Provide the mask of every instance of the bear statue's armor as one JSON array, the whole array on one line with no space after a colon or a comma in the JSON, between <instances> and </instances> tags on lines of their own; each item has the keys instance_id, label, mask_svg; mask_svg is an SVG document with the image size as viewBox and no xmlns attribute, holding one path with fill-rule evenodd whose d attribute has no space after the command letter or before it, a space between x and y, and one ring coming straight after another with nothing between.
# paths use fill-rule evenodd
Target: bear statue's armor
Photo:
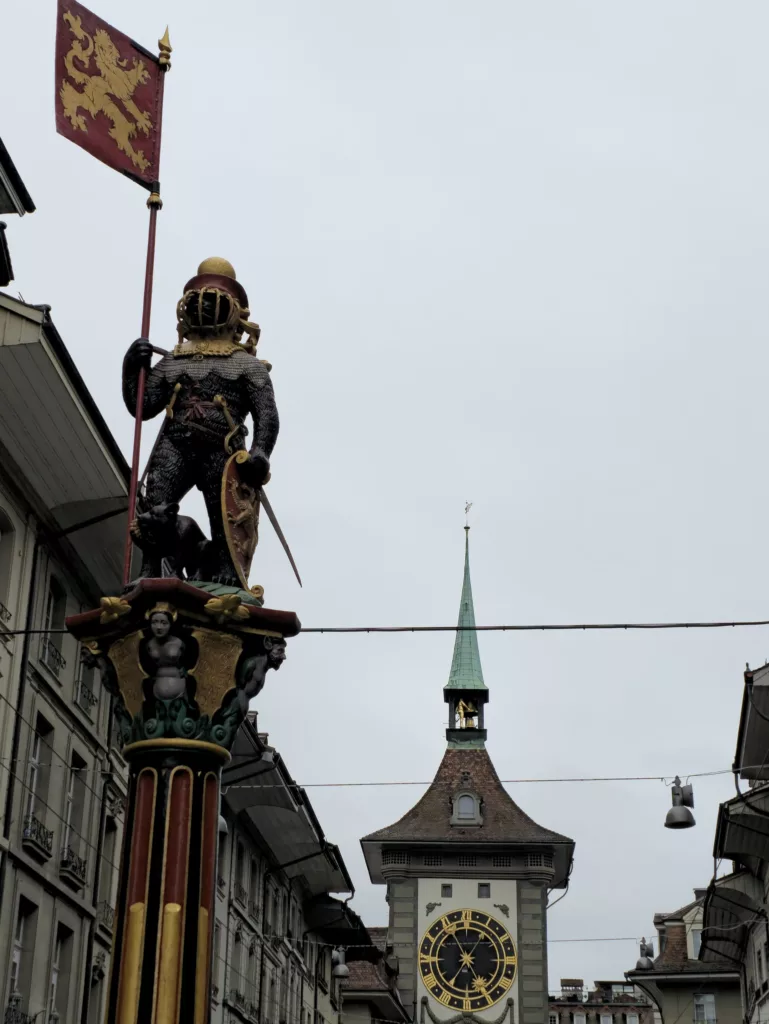
<instances>
[{"instance_id":1,"label":"bear statue's armor","mask_svg":"<svg viewBox=\"0 0 769 1024\"><path fill-rule=\"evenodd\" d=\"M142 420L150 419L166 409L169 415L149 461L143 505L151 507L179 502L194 486L204 494L211 530L211 543L207 549L206 565L197 572L196 577L237 586L239 577L231 558L224 529L221 491L223 471L232 452L246 448L246 416L253 418L253 435L248 460L240 468L241 478L257 490L269 475L269 459L278 436L279 420L268 365L255 357L254 349L237 342L245 327L258 336L258 328L243 319L249 313L244 290L232 277L204 272L211 260L201 265L199 274L188 283L178 308L180 344L150 369L151 345L141 338L128 349L123 366L123 398L131 414L136 414L139 371L144 366L146 374ZM145 551L140 577L160 575L158 553Z\"/></svg>"}]
</instances>

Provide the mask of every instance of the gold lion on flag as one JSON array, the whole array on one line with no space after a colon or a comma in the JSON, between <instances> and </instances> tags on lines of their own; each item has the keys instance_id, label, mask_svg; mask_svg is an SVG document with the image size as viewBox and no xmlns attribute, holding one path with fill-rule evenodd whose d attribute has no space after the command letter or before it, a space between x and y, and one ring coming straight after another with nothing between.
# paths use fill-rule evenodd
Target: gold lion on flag
<instances>
[{"instance_id":1,"label":"gold lion on flag","mask_svg":"<svg viewBox=\"0 0 769 1024\"><path fill-rule=\"evenodd\" d=\"M88 125L80 110L84 110L94 118L101 112L113 123L109 135L119 148L139 170L144 171L151 165L143 150L134 148L131 142L140 130L146 137L150 135L152 124L149 114L138 107L133 98L135 90L150 79L146 63L134 57L130 68L106 30L98 28L92 37L82 27L81 18L66 10L63 16L74 38L65 59L65 66L70 78L83 87L81 92L67 79L62 80L59 94L65 115L74 128L88 132ZM99 74L87 74L92 56Z\"/></svg>"}]
</instances>

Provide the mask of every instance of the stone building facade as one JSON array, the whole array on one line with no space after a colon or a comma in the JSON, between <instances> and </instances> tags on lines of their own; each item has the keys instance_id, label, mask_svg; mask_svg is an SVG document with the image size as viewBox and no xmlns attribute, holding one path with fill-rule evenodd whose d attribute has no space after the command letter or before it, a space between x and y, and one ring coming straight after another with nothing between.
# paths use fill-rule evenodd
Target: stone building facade
<instances>
[{"instance_id":1,"label":"stone building facade","mask_svg":"<svg viewBox=\"0 0 769 1024\"><path fill-rule=\"evenodd\" d=\"M34 1020L95 1024L101 1020L111 938L115 869L120 853L126 768L111 739L111 703L96 673L82 663L77 642L63 631L65 617L95 604L119 586L121 537L124 527L128 468L69 356L45 307L34 307L0 293L0 735L5 756L0 762L0 959L0 999L8 1021L21 1024Z\"/></svg>"},{"instance_id":2,"label":"stone building facade","mask_svg":"<svg viewBox=\"0 0 769 1024\"><path fill-rule=\"evenodd\" d=\"M595 981L593 989L586 989L582 979L561 979L561 991L549 996L549 1024L655 1024L656 1008L653 1002L635 985L626 981Z\"/></svg>"},{"instance_id":3,"label":"stone building facade","mask_svg":"<svg viewBox=\"0 0 769 1024\"><path fill-rule=\"evenodd\" d=\"M368 952L372 941L357 915L330 892L353 894L353 886L338 848L327 840L304 791L294 782L279 753L269 744L267 735L258 733L255 713L251 712L236 738L230 765L224 769L212 985L212 1024L237 1024L257 1021L261 1024L340 1024L342 980L337 947L349 947Z\"/></svg>"},{"instance_id":4,"label":"stone building facade","mask_svg":"<svg viewBox=\"0 0 769 1024\"><path fill-rule=\"evenodd\" d=\"M746 1024L762 1024L769 1016L769 935L766 924L769 905L769 663L758 668L745 670L741 708L733 769L735 777L736 796L720 805L713 848L713 857L732 862L733 871L712 881L705 895L703 906L702 960L706 963L725 959L740 976L741 1014Z\"/></svg>"},{"instance_id":5,"label":"stone building facade","mask_svg":"<svg viewBox=\"0 0 769 1024\"><path fill-rule=\"evenodd\" d=\"M476 631L462 627L457 632L451 670L443 696L449 708L448 746L433 782L420 801L397 822L360 840L372 882L386 884L390 915L388 936L399 962L399 993L412 1020L436 1024L462 1014L465 1020L546 1024L548 1009L546 905L549 891L565 888L572 866L573 841L537 824L517 806L502 785L486 749L485 706L490 696L482 674ZM459 620L459 627L475 626L467 543Z\"/></svg>"},{"instance_id":6,"label":"stone building facade","mask_svg":"<svg viewBox=\"0 0 769 1024\"><path fill-rule=\"evenodd\" d=\"M626 978L648 996L657 1009L662 1024L739 1024L742 1018L739 972L734 962L721 956L705 957L704 906L707 890L695 888L693 900L672 912L654 914L654 926L657 933L659 953L655 959L641 955L635 970L626 973Z\"/></svg>"}]
</instances>

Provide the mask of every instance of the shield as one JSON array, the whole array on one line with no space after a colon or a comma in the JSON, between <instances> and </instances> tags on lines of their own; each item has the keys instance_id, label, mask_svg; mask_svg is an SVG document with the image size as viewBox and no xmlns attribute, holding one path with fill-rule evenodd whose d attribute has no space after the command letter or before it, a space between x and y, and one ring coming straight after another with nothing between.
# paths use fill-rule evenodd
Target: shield
<instances>
[{"instance_id":1,"label":"shield","mask_svg":"<svg viewBox=\"0 0 769 1024\"><path fill-rule=\"evenodd\" d=\"M248 578L253 557L258 541L259 491L243 482L240 476L240 464L248 460L248 453L241 449L229 458L224 468L221 497L223 527L227 539L228 549L242 586L245 590L249 589Z\"/></svg>"}]
</instances>

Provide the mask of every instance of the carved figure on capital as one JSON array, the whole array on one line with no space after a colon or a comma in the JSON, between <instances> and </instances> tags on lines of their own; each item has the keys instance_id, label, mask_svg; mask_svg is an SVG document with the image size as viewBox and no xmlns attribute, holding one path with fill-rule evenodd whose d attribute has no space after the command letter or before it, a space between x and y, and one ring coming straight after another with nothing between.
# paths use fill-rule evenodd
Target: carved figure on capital
<instances>
[{"instance_id":1,"label":"carved figure on capital","mask_svg":"<svg viewBox=\"0 0 769 1024\"><path fill-rule=\"evenodd\" d=\"M216 598L187 584L181 584L194 599L195 608L181 607L167 601L147 601L142 593L134 603L130 594L124 599L129 611L115 620L112 603L101 613L100 636L83 638L84 657L100 671L104 687L113 697L118 733L123 744L149 739L173 738L202 740L229 748L247 712L250 700L262 691L268 671L279 669L286 657L286 638L278 632L256 628L255 616L287 615L265 611L255 605L244 605L236 593ZM77 618L97 617L97 611Z\"/></svg>"}]
</instances>

